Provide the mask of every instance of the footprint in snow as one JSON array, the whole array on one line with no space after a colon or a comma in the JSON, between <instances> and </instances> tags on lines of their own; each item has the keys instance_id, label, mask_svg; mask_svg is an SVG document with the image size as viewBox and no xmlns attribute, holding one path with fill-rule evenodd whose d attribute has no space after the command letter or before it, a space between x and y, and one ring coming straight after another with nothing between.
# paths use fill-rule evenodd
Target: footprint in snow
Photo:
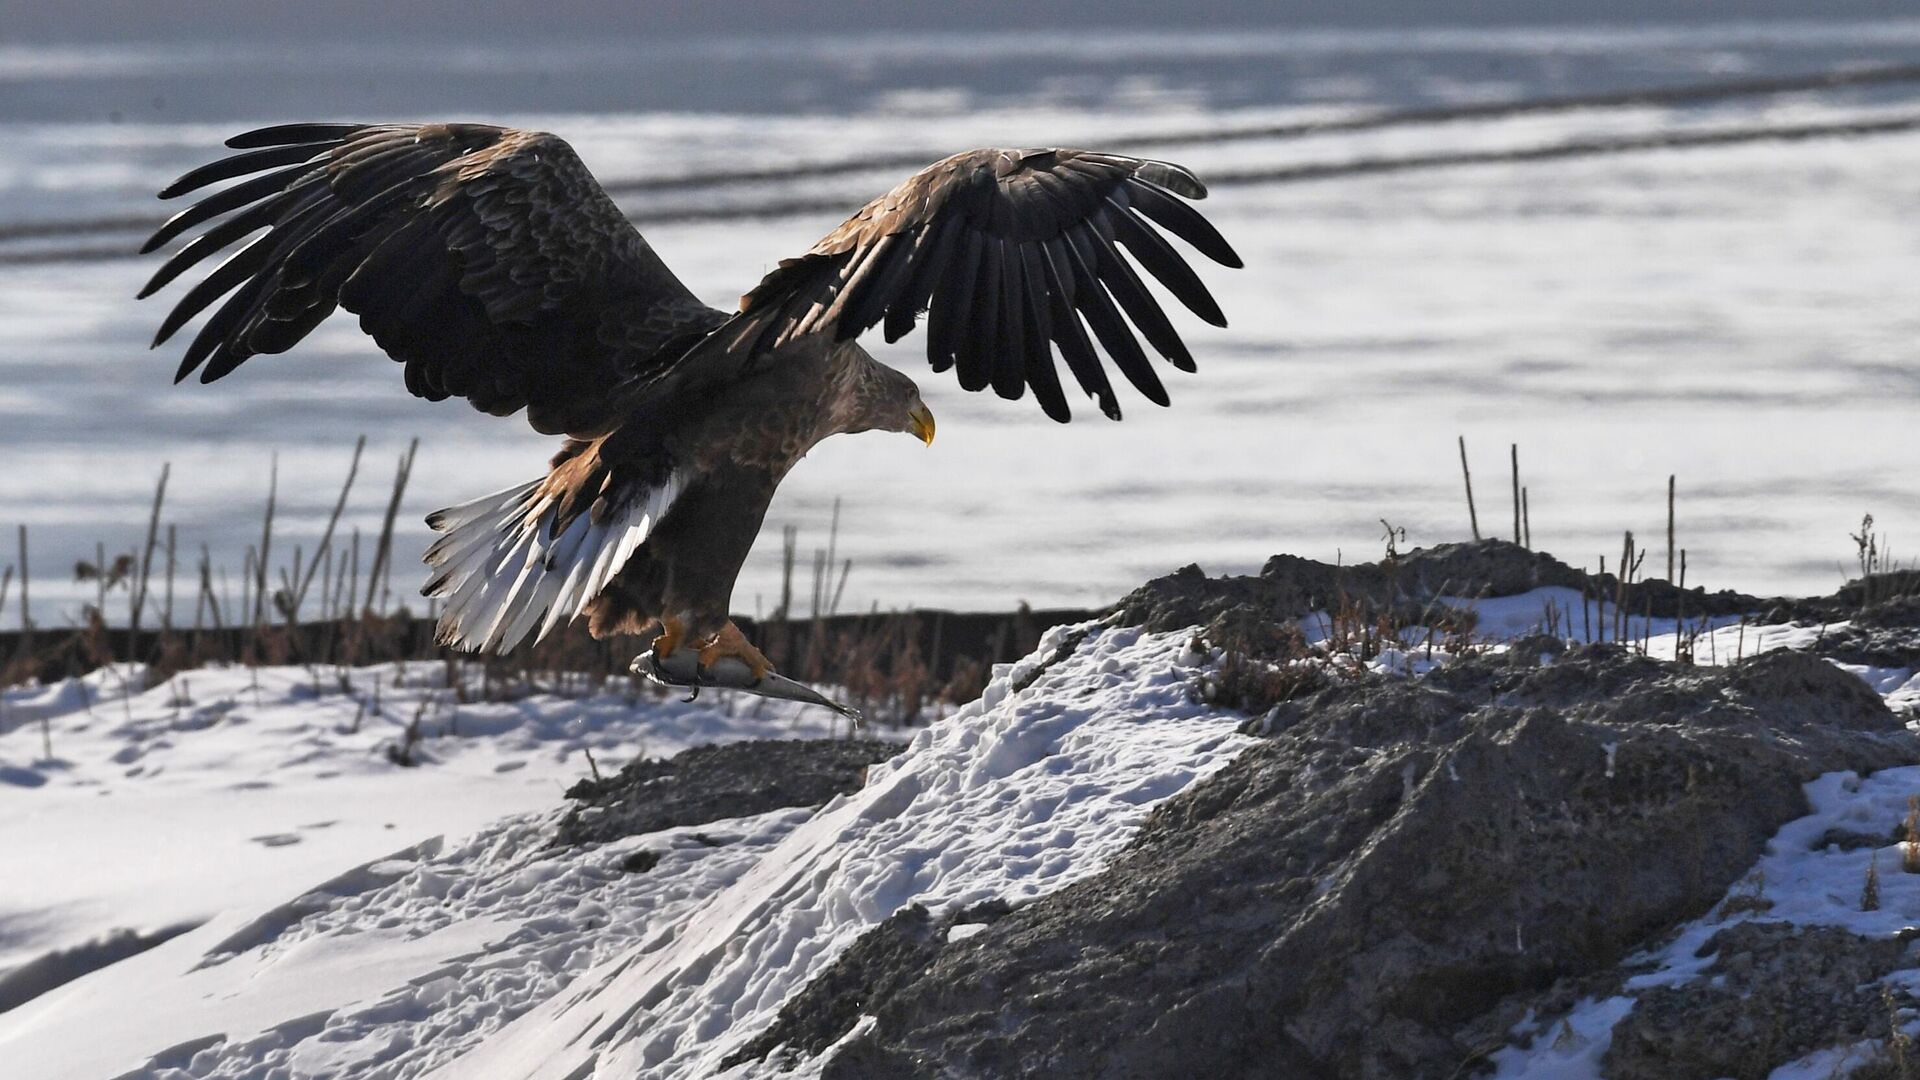
<instances>
[{"instance_id":1,"label":"footprint in snow","mask_svg":"<svg viewBox=\"0 0 1920 1080\"><path fill-rule=\"evenodd\" d=\"M20 767L0 765L0 784L29 788L42 786L47 782L46 777L37 771Z\"/></svg>"},{"instance_id":2,"label":"footprint in snow","mask_svg":"<svg viewBox=\"0 0 1920 1080\"><path fill-rule=\"evenodd\" d=\"M272 848L292 845L300 843L303 838L295 834L283 833L258 836L250 838L253 842L259 843L266 847Z\"/></svg>"}]
</instances>

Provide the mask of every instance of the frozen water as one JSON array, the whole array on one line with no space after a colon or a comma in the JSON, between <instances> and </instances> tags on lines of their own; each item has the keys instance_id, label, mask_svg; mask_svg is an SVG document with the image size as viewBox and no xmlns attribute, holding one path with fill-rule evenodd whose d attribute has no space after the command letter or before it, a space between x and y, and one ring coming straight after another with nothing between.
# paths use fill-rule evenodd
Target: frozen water
<instances>
[{"instance_id":1,"label":"frozen water","mask_svg":"<svg viewBox=\"0 0 1920 1080\"><path fill-rule=\"evenodd\" d=\"M1920 315L1910 302L1920 134L1415 172L1281 186L1219 186L1206 207L1247 259L1244 272L1204 271L1233 323L1226 332L1183 321L1201 374L1169 377L1174 409L1127 400L1127 421L1052 425L1033 405L968 394L924 369L918 336L878 352L919 376L943 425L934 448L879 435L829 442L789 478L770 516L822 546L833 498L846 498L840 550L855 561L843 606L1093 604L1189 560L1216 572L1251 569L1279 549L1322 558L1373 551L1384 517L1424 544L1466 534L1453 436L1468 436L1486 530L1506 531L1506 445L1520 444L1535 544L1576 564L1618 549L1619 530L1659 533L1666 474L1679 474L1680 533L1694 581L1755 592L1825 591L1838 582L1849 529L1870 509L1896 541L1920 519L1920 496L1895 464L1920 455ZM526 43L507 64L483 46L434 54L318 44L310 49L80 46L0 55L1 203L8 221L158 214L149 192L251 123L320 116L483 115L562 131L605 179L993 143L1111 142L1130 133L1218 128L1348 112L1796 72L1920 57L1920 21L1862 24L1423 33L1084 35L1064 54L1041 39L940 36L766 48L721 40L684 51L633 43ZM369 527L378 517L384 466L414 432L425 440L403 516L401 592L425 535L421 513L537 474L551 446L520 425L406 397L396 369L340 318L290 356L260 358L215 388L168 386L175 350L143 351L162 308L130 301L152 260L0 264L0 522L32 525L39 621L61 624L87 595L63 571L100 541L134 545L161 460L175 464L169 519L235 569L265 497L269 450L282 452L282 551L316 538L355 433L373 435L355 511ZM1511 146L1702 125L1807 121L1911 111L1912 86L1673 108L1621 109L1253 143L1156 146L1153 151L1209 172L1362 156ZM839 215L649 227L651 240L700 295L724 308L778 258L806 248ZM731 201L832 196L850 209L899 177L889 170L729 192ZM778 591L779 535L770 528L742 576L735 607L767 610ZM128 233L14 243L6 251L135 242ZM632 210L689 204L686 192L627 198ZM1058 65L1037 83L1027 73L1038 50ZM707 73L677 82L649 64Z\"/></svg>"}]
</instances>

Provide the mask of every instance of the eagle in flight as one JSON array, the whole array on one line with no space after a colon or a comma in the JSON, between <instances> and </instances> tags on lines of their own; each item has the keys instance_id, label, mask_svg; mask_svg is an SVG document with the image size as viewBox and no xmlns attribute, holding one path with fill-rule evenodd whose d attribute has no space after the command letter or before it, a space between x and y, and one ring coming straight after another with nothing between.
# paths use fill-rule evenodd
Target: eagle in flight
<instances>
[{"instance_id":1,"label":"eagle in flight","mask_svg":"<svg viewBox=\"0 0 1920 1080\"><path fill-rule=\"evenodd\" d=\"M695 647L702 667L733 656L761 677L772 667L727 617L733 586L781 478L815 444L832 435L880 429L932 441L935 421L910 377L874 360L854 339L877 324L892 343L927 315L926 352L934 372L955 371L961 387L1017 400L1029 390L1050 418L1070 418L1057 359L1108 418L1121 417L1113 382L1094 345L1151 402L1169 401L1140 340L1181 371L1195 363L1135 264L1204 321L1224 327L1224 316L1200 279L1159 229L1230 268L1242 262L1220 233L1186 202L1206 193L1189 170L1164 162L1064 148L971 150L932 164L857 212L797 259L783 260L727 314L699 301L654 252L563 140L547 133L471 124L281 124L228 139L236 153L193 170L160 192L167 199L243 176L171 217L144 246L144 254L204 224L147 282L143 299L217 251L239 246L181 298L157 331L156 347L224 296L186 350L175 377L217 381L254 355L286 352L341 306L399 363L409 392L432 401L457 396L498 417L524 410L534 430L566 439L543 477L433 514L426 595L444 600L439 637L460 649L504 651L584 615L594 637L659 628L655 657Z\"/></svg>"}]
</instances>

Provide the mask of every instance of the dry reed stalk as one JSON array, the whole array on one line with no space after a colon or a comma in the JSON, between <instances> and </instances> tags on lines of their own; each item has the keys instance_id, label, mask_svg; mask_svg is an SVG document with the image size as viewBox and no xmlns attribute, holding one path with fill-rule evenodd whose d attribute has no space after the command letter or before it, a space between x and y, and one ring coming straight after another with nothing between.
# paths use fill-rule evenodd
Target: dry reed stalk
<instances>
[{"instance_id":1,"label":"dry reed stalk","mask_svg":"<svg viewBox=\"0 0 1920 1080\"><path fill-rule=\"evenodd\" d=\"M782 529L782 582L781 599L774 618L785 623L791 619L792 585L797 552L797 526L785 525Z\"/></svg>"},{"instance_id":2,"label":"dry reed stalk","mask_svg":"<svg viewBox=\"0 0 1920 1080\"><path fill-rule=\"evenodd\" d=\"M351 549L350 582L347 591L347 609L346 616L351 619L355 617L357 612L360 581L361 534L358 526L354 526L352 534Z\"/></svg>"},{"instance_id":3,"label":"dry reed stalk","mask_svg":"<svg viewBox=\"0 0 1920 1080\"><path fill-rule=\"evenodd\" d=\"M1624 533L1622 554L1616 579L1615 613L1616 621L1614 638L1618 642L1628 641L1630 634L1630 619L1627 606L1628 588L1635 564L1635 546L1632 533L1629 529Z\"/></svg>"},{"instance_id":4,"label":"dry reed stalk","mask_svg":"<svg viewBox=\"0 0 1920 1080\"><path fill-rule=\"evenodd\" d=\"M1592 578L1583 572L1581 595L1582 601L1583 635L1586 642L1592 642L1592 622L1589 612L1589 595L1592 585Z\"/></svg>"},{"instance_id":5,"label":"dry reed stalk","mask_svg":"<svg viewBox=\"0 0 1920 1080\"><path fill-rule=\"evenodd\" d=\"M107 562L105 558L104 543L96 541L96 558L93 565L97 597L95 610L103 619L105 614L107 588L109 579Z\"/></svg>"},{"instance_id":6,"label":"dry reed stalk","mask_svg":"<svg viewBox=\"0 0 1920 1080\"><path fill-rule=\"evenodd\" d=\"M206 606L211 594L210 574L211 570L208 560L205 555L203 545L203 556L200 565L200 587L196 594L193 624L193 631L196 642L203 628Z\"/></svg>"},{"instance_id":7,"label":"dry reed stalk","mask_svg":"<svg viewBox=\"0 0 1920 1080\"><path fill-rule=\"evenodd\" d=\"M840 497L836 496L833 502L830 521L829 540L825 555L825 563L829 569L837 563L837 538L841 511L842 501Z\"/></svg>"},{"instance_id":8,"label":"dry reed stalk","mask_svg":"<svg viewBox=\"0 0 1920 1080\"><path fill-rule=\"evenodd\" d=\"M235 613L236 626L241 625L240 620L247 617L247 613L254 610L252 586L258 564L258 560L254 545L248 544L245 550L241 580L241 594L240 603ZM256 621L249 621L248 625L258 627ZM253 632L257 638L257 628ZM224 566L222 572L224 580Z\"/></svg>"},{"instance_id":9,"label":"dry reed stalk","mask_svg":"<svg viewBox=\"0 0 1920 1080\"><path fill-rule=\"evenodd\" d=\"M328 520L321 539L315 550L313 564L309 566L292 595L291 604L293 612L289 621L296 619L310 587L315 570L330 553L332 539L354 483L367 438L362 434L357 440L350 463L349 470ZM323 581L322 592L322 602L324 607L327 589Z\"/></svg>"},{"instance_id":10,"label":"dry reed stalk","mask_svg":"<svg viewBox=\"0 0 1920 1080\"><path fill-rule=\"evenodd\" d=\"M224 566L218 569L220 606L235 619L234 626L237 627L241 625L238 620L244 617L244 596L245 592L244 583L242 591L243 603L237 607L233 602L231 582Z\"/></svg>"},{"instance_id":11,"label":"dry reed stalk","mask_svg":"<svg viewBox=\"0 0 1920 1080\"><path fill-rule=\"evenodd\" d=\"M842 561L838 582L828 606L828 613L830 617L837 614L853 561L850 557Z\"/></svg>"},{"instance_id":12,"label":"dry reed stalk","mask_svg":"<svg viewBox=\"0 0 1920 1080\"><path fill-rule=\"evenodd\" d=\"M1670 473L1667 492L1667 581L1671 582L1675 581L1675 511L1676 477Z\"/></svg>"},{"instance_id":13,"label":"dry reed stalk","mask_svg":"<svg viewBox=\"0 0 1920 1080\"><path fill-rule=\"evenodd\" d=\"M1902 870L1909 874L1920 873L1920 795L1910 795L1907 800L1908 811L1902 823L1904 836L1901 846Z\"/></svg>"},{"instance_id":14,"label":"dry reed stalk","mask_svg":"<svg viewBox=\"0 0 1920 1080\"><path fill-rule=\"evenodd\" d=\"M203 543L201 563L201 591L216 632L224 627L224 621L221 603L214 590L212 565L209 546ZM196 614L196 630L200 630L200 617L197 609Z\"/></svg>"},{"instance_id":15,"label":"dry reed stalk","mask_svg":"<svg viewBox=\"0 0 1920 1080\"><path fill-rule=\"evenodd\" d=\"M1522 498L1519 477L1517 443L1511 443L1510 450L1514 528L1514 543L1520 546L1523 542L1522 517Z\"/></svg>"},{"instance_id":16,"label":"dry reed stalk","mask_svg":"<svg viewBox=\"0 0 1920 1080\"><path fill-rule=\"evenodd\" d=\"M1596 596L1596 621L1600 630L1600 641L1604 642L1607 638L1607 621L1604 578L1606 574L1606 558L1602 554L1599 558L1599 567L1598 576L1594 581Z\"/></svg>"},{"instance_id":17,"label":"dry reed stalk","mask_svg":"<svg viewBox=\"0 0 1920 1080\"><path fill-rule=\"evenodd\" d=\"M152 561L158 537L159 524L168 480L170 475L170 463L163 463L163 468L158 481L149 520L147 533L142 555L139 561L137 580L132 584L130 594L130 643L137 639L148 595Z\"/></svg>"},{"instance_id":18,"label":"dry reed stalk","mask_svg":"<svg viewBox=\"0 0 1920 1080\"><path fill-rule=\"evenodd\" d=\"M763 643L771 647L777 647L781 665L791 667L795 659L792 629L792 611L793 579L797 554L797 526L783 525L782 530L782 566L780 603L773 616L780 628L776 640Z\"/></svg>"},{"instance_id":19,"label":"dry reed stalk","mask_svg":"<svg viewBox=\"0 0 1920 1080\"><path fill-rule=\"evenodd\" d=\"M33 627L30 612L29 587L30 583L28 531L26 524L19 524L18 537L20 588L21 656L32 655Z\"/></svg>"},{"instance_id":20,"label":"dry reed stalk","mask_svg":"<svg viewBox=\"0 0 1920 1080\"><path fill-rule=\"evenodd\" d=\"M256 647L263 628L268 580L268 569L274 520L277 508L277 451L272 456L270 464L270 488L263 520L262 535L257 558L253 566L252 585L251 623Z\"/></svg>"},{"instance_id":21,"label":"dry reed stalk","mask_svg":"<svg viewBox=\"0 0 1920 1080\"><path fill-rule=\"evenodd\" d=\"M1481 539L1481 535L1477 521L1477 512L1475 508L1470 471L1464 439L1464 435L1459 435L1458 444L1473 537L1477 541Z\"/></svg>"},{"instance_id":22,"label":"dry reed stalk","mask_svg":"<svg viewBox=\"0 0 1920 1080\"><path fill-rule=\"evenodd\" d=\"M176 559L176 525L169 523L167 530L166 559L166 584L162 617L162 629L169 637L172 633L175 595Z\"/></svg>"},{"instance_id":23,"label":"dry reed stalk","mask_svg":"<svg viewBox=\"0 0 1920 1080\"><path fill-rule=\"evenodd\" d=\"M293 557L291 571L284 567L279 570L281 588L274 593L274 606L280 610L290 628L297 624L293 599L297 581L302 577L304 554L303 545L296 544Z\"/></svg>"},{"instance_id":24,"label":"dry reed stalk","mask_svg":"<svg viewBox=\"0 0 1920 1080\"><path fill-rule=\"evenodd\" d=\"M319 599L321 609L320 616L322 622L331 622L333 616L332 599L333 590L332 585L334 568L337 560L334 554L329 552L317 553L316 562L321 563L322 577Z\"/></svg>"},{"instance_id":25,"label":"dry reed stalk","mask_svg":"<svg viewBox=\"0 0 1920 1080\"><path fill-rule=\"evenodd\" d=\"M416 456L419 440L416 436L410 443L408 451L400 458L375 553L374 562L367 581L367 591L362 610L371 612L378 594L380 608L385 609L388 593L387 577L390 573L390 567L394 524Z\"/></svg>"}]
</instances>

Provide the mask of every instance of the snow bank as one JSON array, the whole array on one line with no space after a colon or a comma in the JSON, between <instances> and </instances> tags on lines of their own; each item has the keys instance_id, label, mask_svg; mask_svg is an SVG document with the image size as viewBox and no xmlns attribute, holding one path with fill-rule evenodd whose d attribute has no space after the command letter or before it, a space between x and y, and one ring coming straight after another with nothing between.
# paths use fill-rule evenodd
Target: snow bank
<instances>
[{"instance_id":1,"label":"snow bank","mask_svg":"<svg viewBox=\"0 0 1920 1080\"><path fill-rule=\"evenodd\" d=\"M7 697L12 726L0 735L0 837L0 968L132 931L188 930L0 1014L0 1060L37 1077L401 1078L703 1077L770 1026L782 1005L871 928L911 903L945 915L991 899L1018 905L1100 872L1132 839L1151 807L1216 773L1255 740L1237 731L1245 717L1195 703L1191 686L1214 657L1190 650L1191 634L1087 625L1052 629L1032 657L998 668L982 699L914 737L901 755L870 770L865 788L817 810L787 809L576 848L552 848L560 790L587 770L588 749L607 770L626 758L743 737L829 734L831 717L801 710L750 720L728 708L612 695L458 704L438 666L357 670L344 685L299 668L193 672L143 694L119 694L119 672ZM1827 829L1877 827L1920 787L1920 769L1894 769L1866 778L1831 773L1808 788L1815 813L1781 831L1756 871L1774 918L1882 935L1920 919L1920 877L1897 874L1897 853L1810 847ZM1703 961L1692 954L1724 921L1709 915L1654 948L1622 993L1587 1001L1530 1044L1496 1054L1500 1077L1591 1077L1636 992L1697 977ZM1832 628L1730 625L1709 626L1694 650L1700 662L1775 648L1814 648ZM1486 649L1534 630L1568 599L1552 589L1474 603ZM1920 699L1914 671L1841 664L1897 706ZM419 719L421 768L400 769L385 753ZM1856 910L1867 858L1881 859L1882 909ZM1657 623L1642 630L1655 657L1673 654L1683 627ZM788 1058L777 1053L728 1073L764 1075ZM39 719L48 723L55 755L43 754ZM1843 1050L1802 1062L1808 1076ZM1376 670L1418 671L1383 657Z\"/></svg>"},{"instance_id":2,"label":"snow bank","mask_svg":"<svg viewBox=\"0 0 1920 1080\"><path fill-rule=\"evenodd\" d=\"M515 814L466 838L441 814L433 831L381 827L380 818L419 823L439 776L473 817L552 803L589 745L604 759L768 731L766 725L668 703L526 701L495 707L459 706L461 731L425 744L438 765L399 771L380 752L430 689L385 691L390 720L349 739L340 729L358 707L352 694L313 696L304 671L263 672L258 706L245 672L189 676L195 698L223 702L214 723L173 716L162 689L131 699L132 722L99 705L66 716L54 737L70 764L25 763L49 778L31 793L65 843L135 845L167 822L132 824L116 812L145 781L189 814L181 850L210 849L144 906L132 899L152 868L104 865L88 879L9 898L23 912L45 912L55 890L98 905L97 921L197 911L200 927L0 1015L0 1056L50 1080L121 1072L157 1077L453 1076L708 1075L721 1057L770 1023L782 1001L870 927L910 902L944 910L998 897L1017 904L1099 871L1156 802L1213 773L1252 740L1235 732L1240 719L1192 702L1193 656L1181 635L1083 627L1055 629L1030 659L999 668L983 699L915 737L903 755L873 769L866 788L819 811L792 810L633 837L595 848L549 849L557 812ZM335 825L248 820L244 807L269 805L252 779L312 790ZM60 859L45 843L23 847L39 875L57 878ZM296 858L346 829L362 842L327 849L327 858ZM787 726L820 735L828 718L797 713ZM637 872L625 859L642 846L661 859ZM266 859L293 855L283 873L258 880ZM139 749L124 765L108 749Z\"/></svg>"},{"instance_id":3,"label":"snow bank","mask_svg":"<svg viewBox=\"0 0 1920 1080\"><path fill-rule=\"evenodd\" d=\"M751 713L718 695L693 706L649 694L571 697L539 692L510 701L462 701L445 686L445 667L414 663L337 672L293 667L191 671L138 694L142 672L115 668L47 687L8 689L0 704L0 980L53 967L64 956L67 977L121 954L101 946L203 927L154 951L166 956L185 956L299 895L327 895L328 884L404 849L420 858L439 837L461 837L506 815L551 809L569 784L589 774L588 752L609 771L637 756L671 754L692 744L784 735L826 736L835 728L828 714L783 708ZM32 1006L0 1014L0 1061L42 1047L47 1069L30 1075L96 1077L131 1066L167 1044L49 1028ZM127 1034L125 1011L171 979L138 957L81 982L62 1004ZM387 753L419 719L416 768L398 767Z\"/></svg>"},{"instance_id":4,"label":"snow bank","mask_svg":"<svg viewBox=\"0 0 1920 1080\"><path fill-rule=\"evenodd\" d=\"M1235 732L1241 718L1196 705L1190 692L1193 659L1182 635L1064 627L1049 632L1032 658L999 670L981 701L917 736L905 754L874 770L864 791L833 804L786 838L738 882L711 898L667 942L602 966L436 1077L707 1076L728 1053L770 1023L784 999L869 928L909 902L941 912L996 897L1018 903L1095 873L1121 848L1152 805L1216 771L1253 740ZM1056 665L1048 661L1083 632L1087 639Z\"/></svg>"}]
</instances>

